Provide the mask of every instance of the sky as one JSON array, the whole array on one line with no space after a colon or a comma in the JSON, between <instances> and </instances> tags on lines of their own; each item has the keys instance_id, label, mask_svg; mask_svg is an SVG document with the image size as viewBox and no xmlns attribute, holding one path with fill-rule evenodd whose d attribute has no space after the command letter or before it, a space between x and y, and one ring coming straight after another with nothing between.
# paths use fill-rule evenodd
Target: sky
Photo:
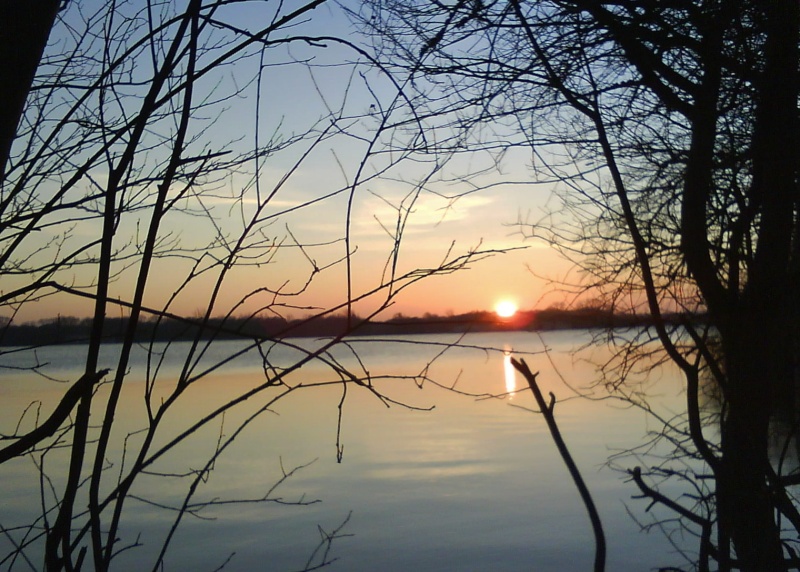
<instances>
[{"instance_id":1,"label":"sky","mask_svg":"<svg viewBox=\"0 0 800 572\"><path fill-rule=\"evenodd\" d=\"M341 307L348 298L345 236L349 237L351 299L379 289L355 307L363 315L385 306L380 316L460 313L493 308L499 300L511 300L524 310L542 307L564 300L553 283L571 273L570 266L547 244L525 238L518 221L536 221L554 206L551 187L537 183L531 169L531 152L524 148L508 149L500 161L469 148L456 158L404 152L416 134L401 123L392 129L380 126L404 121L407 111L398 105L397 90L377 69L352 63L360 57L348 48L329 43L325 48L301 43L266 51L261 75L256 55L222 68L196 87L206 105L193 116L197 150L248 151L258 137L261 144L271 140L274 149L262 160L217 177L208 177L182 198L161 225L162 257L153 263L144 304L188 316L202 313L212 299L218 268L214 267L247 228L249 249L241 255L214 297L214 314L251 312L271 305L282 316L301 316L315 308ZM471 262L456 273L430 277L410 285L387 303L387 276L392 269L401 276L480 249L492 251L510 250ZM361 42L336 5L320 7L292 33L338 35ZM61 315L90 315L91 302L50 297L23 306L17 319L32 320ZM122 217L115 240L121 251L134 252L149 219L146 208ZM137 266L129 260L118 264L111 297L131 299ZM265 4L256 2L224 16L237 25L257 27L264 18ZM98 236L101 224L96 219L70 227L70 245ZM72 269L61 281L92 288L94 268ZM163 140L141 157L143 166L171 142L155 127L151 130ZM109 173L100 166L92 171L92 184L102 186ZM51 38L51 52L60 49L63 26ZM177 296L173 295L193 271L198 275ZM402 241L396 246L397 222L403 222ZM148 75L145 64L131 72ZM134 92L127 106L140 100ZM59 236L57 226L49 239Z\"/></svg>"}]
</instances>

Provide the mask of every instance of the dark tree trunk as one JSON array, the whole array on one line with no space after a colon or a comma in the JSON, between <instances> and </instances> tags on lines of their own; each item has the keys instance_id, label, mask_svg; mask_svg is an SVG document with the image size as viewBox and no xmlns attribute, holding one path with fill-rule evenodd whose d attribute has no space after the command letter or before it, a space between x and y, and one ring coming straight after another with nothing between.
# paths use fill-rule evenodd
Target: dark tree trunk
<instances>
[{"instance_id":1,"label":"dark tree trunk","mask_svg":"<svg viewBox=\"0 0 800 572\"><path fill-rule=\"evenodd\" d=\"M4 180L4 175L11 148L32 82L60 6L61 0L0 0L0 81L0 185Z\"/></svg>"},{"instance_id":2,"label":"dark tree trunk","mask_svg":"<svg viewBox=\"0 0 800 572\"><path fill-rule=\"evenodd\" d=\"M717 477L717 495L721 532L729 532L741 569L747 571L773 571L786 570L774 495L771 490L769 448L770 420L780 407L792 402L794 394L795 335L796 326L791 319L797 293L793 281L795 226L797 193L798 5L796 0L765 2L765 23L764 67L758 80L758 99L752 145L753 177L749 200L761 215L757 232L757 250L748 272L748 279L741 292L731 292L733 302L723 333L727 381L724 393L726 400L722 424L722 458Z\"/></svg>"},{"instance_id":3,"label":"dark tree trunk","mask_svg":"<svg viewBox=\"0 0 800 572\"><path fill-rule=\"evenodd\" d=\"M728 374L721 432L722 457L717 473L717 504L721 536L732 541L740 569L746 571L778 571L788 569L784 562L780 531L775 515L775 498L770 489L769 429L776 402L775 388L788 381L786 344L781 342L779 329L754 314L741 321L738 339L725 341Z\"/></svg>"}]
</instances>

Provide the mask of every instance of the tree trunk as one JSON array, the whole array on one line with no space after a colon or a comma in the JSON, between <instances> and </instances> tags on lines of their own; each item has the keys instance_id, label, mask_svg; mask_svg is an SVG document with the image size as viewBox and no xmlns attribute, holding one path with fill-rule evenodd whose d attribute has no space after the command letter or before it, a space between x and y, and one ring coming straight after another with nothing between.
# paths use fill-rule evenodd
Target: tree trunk
<instances>
[{"instance_id":1,"label":"tree trunk","mask_svg":"<svg viewBox=\"0 0 800 572\"><path fill-rule=\"evenodd\" d=\"M721 300L717 293L721 284L716 276L699 272L703 267L687 254L687 265L697 279L722 338L726 382L723 391L725 398L721 427L722 458L716 475L720 546L724 556L728 541L732 541L739 569L746 571L786 571L774 496L770 488L769 432L771 419L780 404L791 403L794 394L795 334L797 327L791 320L796 294L793 274L796 233L798 120L798 6L796 0L776 0L764 5L764 63L756 78L758 95L750 152L752 159L752 180L747 198L750 208L759 215L754 227L756 251L747 268L747 279L739 292L737 285ZM684 204L684 224L694 230L698 242L705 236L705 213ZM709 194L704 185L711 179L697 176L697 199L707 204ZM705 160L692 165L701 174L713 172L712 162ZM706 118L698 117L697 121L711 131ZM721 569L730 569L729 563L721 561ZM695 244L686 243L690 255ZM712 144L706 136L705 148Z\"/></svg>"},{"instance_id":2,"label":"tree trunk","mask_svg":"<svg viewBox=\"0 0 800 572\"><path fill-rule=\"evenodd\" d=\"M722 457L717 476L717 504L721 539L728 538L732 541L740 569L747 572L776 571L786 570L779 526L776 519L774 496L770 490L769 428L779 392L775 389L791 381L791 365L789 347L774 320L759 320L758 314L754 313L741 321L738 339L726 341L726 358L728 374L721 430Z\"/></svg>"},{"instance_id":3,"label":"tree trunk","mask_svg":"<svg viewBox=\"0 0 800 572\"><path fill-rule=\"evenodd\" d=\"M0 67L0 185L2 185L9 154L32 82L60 6L60 0L0 0L0 62L4 62Z\"/></svg>"}]
</instances>

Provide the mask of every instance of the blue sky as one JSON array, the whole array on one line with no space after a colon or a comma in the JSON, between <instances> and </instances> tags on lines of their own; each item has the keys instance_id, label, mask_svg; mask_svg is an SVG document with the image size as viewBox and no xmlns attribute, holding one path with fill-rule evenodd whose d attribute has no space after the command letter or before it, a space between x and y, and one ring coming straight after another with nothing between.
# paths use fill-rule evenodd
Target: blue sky
<instances>
[{"instance_id":1,"label":"blue sky","mask_svg":"<svg viewBox=\"0 0 800 572\"><path fill-rule=\"evenodd\" d=\"M243 151L272 142L273 151L258 162L200 182L165 220L161 231L164 258L155 263L147 291L146 304L161 307L191 271L221 257L246 227L250 229L249 243L259 258L240 257L244 264L232 272L218 296L214 313L257 308L276 300L274 292L289 293L306 287L302 295L279 297L283 314L302 314L305 307L332 307L347 300L346 266L340 263L320 273L305 287L314 263L322 269L344 257L348 206L350 201L351 296L358 296L386 282L398 220L404 221L403 239L394 265L398 274L437 266L447 255L458 256L479 248L493 250L527 247L477 262L454 274L426 279L401 294L384 315L461 312L492 308L500 298L510 298L526 309L560 300L558 294L541 299L552 288L533 274L558 278L569 269L547 245L524 240L514 222L539 220L550 198L551 187L534 184L530 151L523 147L506 150L501 161L469 148L455 157L405 151L418 134L401 124L408 112L391 81L348 47L329 42L325 47L300 42L252 54L218 70L197 84L196 100L208 105L195 113L193 132L199 137L186 152ZM332 4L317 8L306 21L290 31L295 34L338 34L354 42L364 42L350 28L339 6ZM208 302L214 272L208 271L171 302L171 311L190 315L202 311ZM20 317L31 319L59 314L89 314L90 303L71 302L68 308L55 296L25 307ZM269 18L273 3L253 2L231 7L228 23L256 28ZM122 218L116 239L122 247L133 249L148 219L147 209ZM121 262L112 295L129 300L137 265ZM89 221L72 228L70 241L77 244L99 234L100 221ZM79 268L61 280L86 287L93 282L92 268ZM169 147L169 123L154 127L152 137ZM378 295L356 308L365 314L382 305L385 295ZM100 166L92 170L93 184L101 187L109 174ZM51 50L58 54L65 27L55 30ZM138 59L133 73L147 78L148 62ZM247 293L264 286L269 290L237 306ZM160 152L157 146L141 157L143 167ZM125 105L137 105L136 96Z\"/></svg>"}]
</instances>

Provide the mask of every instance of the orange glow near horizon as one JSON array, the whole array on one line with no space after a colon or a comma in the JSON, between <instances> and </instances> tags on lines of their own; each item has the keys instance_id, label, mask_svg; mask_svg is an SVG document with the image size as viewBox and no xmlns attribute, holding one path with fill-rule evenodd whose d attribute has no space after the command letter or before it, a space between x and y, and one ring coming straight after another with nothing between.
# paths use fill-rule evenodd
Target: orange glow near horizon
<instances>
[{"instance_id":1,"label":"orange glow near horizon","mask_svg":"<svg viewBox=\"0 0 800 572\"><path fill-rule=\"evenodd\" d=\"M443 316L485 311L492 312L500 322L511 321L519 317L520 308L527 310L562 303L565 297L561 292L552 291L544 280L531 274L527 266L532 256L529 251L517 250L481 261L458 272L431 276L412 284L388 304L382 292L353 305L355 312L361 316L371 315L383 303L386 307L375 320L387 320L399 313L411 317L420 317L427 313ZM268 306L287 318L300 318L318 312L321 308L345 307L347 289L341 273L335 267L317 276L300 295L281 298L275 303L268 292L248 298L246 305L240 303L248 294L273 279L287 278L287 290L298 290L303 284L303 269L292 265L299 262L290 258L285 269L276 262L271 270L246 266L230 272L230 278L216 297L212 316L223 316L232 311L234 315L248 315ZM92 300L56 294L29 304L13 316L15 323L22 323L64 317L86 318L93 314ZM168 303L187 270L170 259L164 259L153 273L145 294L144 306L159 309ZM213 289L208 275L197 279L170 303L169 310L174 314L189 317L203 314ZM355 297L374 288L374 269L379 268L379 258L369 251L361 273L354 275L353 285ZM536 251L537 271L556 280L566 275L566 264L547 251ZM112 299L130 300L133 296L130 285L134 281L120 278L112 291ZM106 314L113 317L127 316L128 310L112 303ZM84 274L79 276L85 284L91 282L91 276ZM418 260L421 268L430 262L426 258Z\"/></svg>"},{"instance_id":2,"label":"orange glow near horizon","mask_svg":"<svg viewBox=\"0 0 800 572\"><path fill-rule=\"evenodd\" d=\"M495 311L498 316L502 318L509 318L513 317L516 313L518 309L517 304L511 300L505 299L498 302L495 306Z\"/></svg>"}]
</instances>

